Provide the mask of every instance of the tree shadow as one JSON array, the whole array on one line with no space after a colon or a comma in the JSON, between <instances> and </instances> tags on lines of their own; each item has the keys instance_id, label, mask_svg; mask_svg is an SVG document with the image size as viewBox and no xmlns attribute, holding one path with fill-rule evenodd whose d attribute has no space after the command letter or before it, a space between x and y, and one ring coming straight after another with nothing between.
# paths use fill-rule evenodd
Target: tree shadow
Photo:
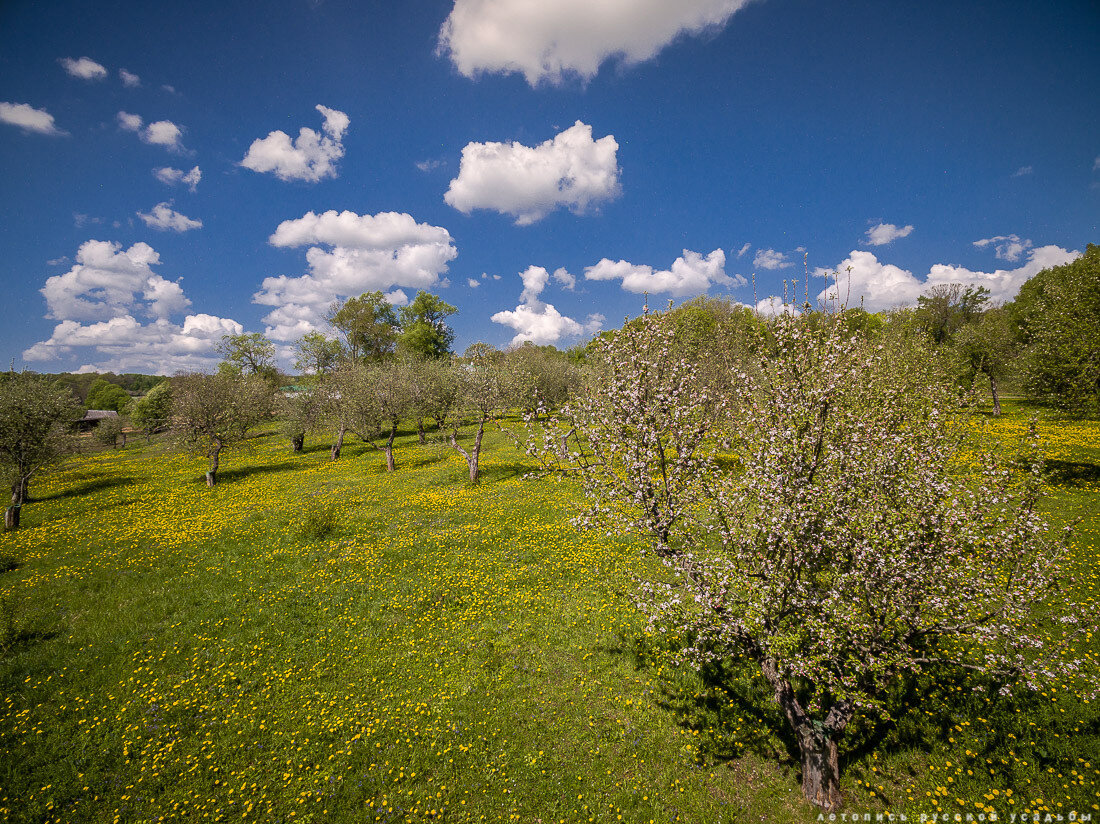
<instances>
[{"instance_id":1,"label":"tree shadow","mask_svg":"<svg viewBox=\"0 0 1100 824\"><path fill-rule=\"evenodd\" d=\"M1070 461L1047 459L1044 465L1044 473L1051 483L1058 486L1064 486L1077 488L1100 482L1100 464L1084 461Z\"/></svg>"},{"instance_id":2,"label":"tree shadow","mask_svg":"<svg viewBox=\"0 0 1100 824\"><path fill-rule=\"evenodd\" d=\"M292 461L285 460L278 463L247 467L243 467L226 470L219 470L217 474L218 483L240 480L253 475L264 475L290 471L300 468L298 464ZM192 480L196 482L205 482L205 474L196 476Z\"/></svg>"},{"instance_id":3,"label":"tree shadow","mask_svg":"<svg viewBox=\"0 0 1100 824\"><path fill-rule=\"evenodd\" d=\"M530 464L509 462L511 463L492 464L479 467L479 482L484 483L497 482L522 476L537 469L537 467Z\"/></svg>"},{"instance_id":4,"label":"tree shadow","mask_svg":"<svg viewBox=\"0 0 1100 824\"><path fill-rule=\"evenodd\" d=\"M135 482L135 477L130 475L113 475L111 476L102 476L73 486L55 493L43 496L31 496L30 502L40 502L78 496L129 485Z\"/></svg>"}]
</instances>

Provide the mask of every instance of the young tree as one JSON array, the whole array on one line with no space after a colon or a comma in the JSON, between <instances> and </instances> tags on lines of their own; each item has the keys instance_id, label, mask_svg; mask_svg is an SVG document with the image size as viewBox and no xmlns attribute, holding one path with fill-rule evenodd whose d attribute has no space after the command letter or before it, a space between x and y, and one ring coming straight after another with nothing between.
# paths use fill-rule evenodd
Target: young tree
<instances>
[{"instance_id":1,"label":"young tree","mask_svg":"<svg viewBox=\"0 0 1100 824\"><path fill-rule=\"evenodd\" d=\"M569 360L567 355L551 346L541 347L528 342L508 350L505 354L503 364L508 384L507 391L509 404L520 407L528 415L537 416L539 411L557 409L566 402L577 385L579 374L577 369Z\"/></svg>"},{"instance_id":2,"label":"young tree","mask_svg":"<svg viewBox=\"0 0 1100 824\"><path fill-rule=\"evenodd\" d=\"M480 471L479 462L485 427L501 407L506 397L506 378L500 363L501 354L490 347L476 344L467 351L468 357L456 362L452 367L456 388L455 403L450 416L450 445L467 460L470 482L477 483ZM473 442L468 449L459 444L458 429L467 418L471 418L476 426ZM472 349L474 354L469 356Z\"/></svg>"},{"instance_id":3,"label":"young tree","mask_svg":"<svg viewBox=\"0 0 1100 824\"><path fill-rule=\"evenodd\" d=\"M698 393L703 382L690 361L675 361L672 336L658 317L609 338L600 350L607 364L605 377L590 387L600 398L579 401L536 449L548 464L577 470L590 505L580 523L649 533L670 574L643 583L638 599L653 623L689 640L681 658L697 664L734 657L755 662L799 743L804 797L828 811L840 806L838 745L856 711L887 712L885 697L901 675L932 666L961 667L1034 687L1051 678L1083 676L1085 663L1072 653L1072 628L1081 613L1055 587L1066 536L1052 536L1034 508L1042 483L1038 461L1021 478L991 454L982 455L981 484L966 471L979 450L956 393L930 350L889 349L852 333L839 318L812 323L783 315L772 322L772 346L755 371L736 376L743 389L733 406L713 405Z\"/></svg>"},{"instance_id":4,"label":"young tree","mask_svg":"<svg viewBox=\"0 0 1100 824\"><path fill-rule=\"evenodd\" d=\"M229 365L229 372L247 376L258 376L274 389L278 387L282 379L275 364L276 349L273 343L259 332L235 335L223 335L220 342L215 345L215 350L223 356L225 363Z\"/></svg>"},{"instance_id":5,"label":"young tree","mask_svg":"<svg viewBox=\"0 0 1100 824\"><path fill-rule=\"evenodd\" d=\"M400 329L398 339L398 351L412 358L430 360L436 360L444 358L450 354L450 348L454 338L454 331L446 324L446 319L457 312L457 309L433 294L420 290L410 304L400 309Z\"/></svg>"},{"instance_id":6,"label":"young tree","mask_svg":"<svg viewBox=\"0 0 1100 824\"><path fill-rule=\"evenodd\" d=\"M458 390L457 374L448 360L414 360L406 362L406 367L409 371L410 414L417 418L418 439L421 444L426 442L424 426L424 418L430 418L435 422L437 430L443 430L455 404Z\"/></svg>"},{"instance_id":7,"label":"young tree","mask_svg":"<svg viewBox=\"0 0 1100 824\"><path fill-rule=\"evenodd\" d=\"M993 416L1001 415L999 384L1005 377L1017 353L1016 339L1009 314L1003 306L984 311L976 322L964 326L956 333L953 345L962 364L964 381L972 383L980 373L988 380L993 406Z\"/></svg>"},{"instance_id":8,"label":"young tree","mask_svg":"<svg viewBox=\"0 0 1100 824\"><path fill-rule=\"evenodd\" d=\"M328 320L340 333L351 359L377 362L393 353L397 339L397 317L392 306L381 291L373 291L346 300L343 304L335 303L329 309Z\"/></svg>"},{"instance_id":9,"label":"young tree","mask_svg":"<svg viewBox=\"0 0 1100 824\"><path fill-rule=\"evenodd\" d=\"M239 377L223 374L210 375L193 373L177 376L172 379L171 393L172 403L172 427L183 446L190 450L207 456L210 462L206 477L207 487L215 486L222 450L244 442L256 426L269 418L272 408L272 393L270 385L258 376Z\"/></svg>"},{"instance_id":10,"label":"young tree","mask_svg":"<svg viewBox=\"0 0 1100 824\"><path fill-rule=\"evenodd\" d=\"M130 411L131 420L134 425L145 430L148 435L165 430L170 425L171 407L171 385L169 381L163 381L150 389L145 396L137 399L131 404Z\"/></svg>"},{"instance_id":11,"label":"young tree","mask_svg":"<svg viewBox=\"0 0 1100 824\"><path fill-rule=\"evenodd\" d=\"M29 482L36 473L55 462L71 447L68 426L81 416L79 405L68 389L54 384L43 377L26 373L9 373L0 377L0 471L12 491L11 504L5 513L5 528L12 529L18 528L21 506L29 500Z\"/></svg>"},{"instance_id":12,"label":"young tree","mask_svg":"<svg viewBox=\"0 0 1100 824\"><path fill-rule=\"evenodd\" d=\"M99 443L114 448L126 447L126 434L125 430L126 420L120 416L101 420L95 427L92 434L94 439Z\"/></svg>"},{"instance_id":13,"label":"young tree","mask_svg":"<svg viewBox=\"0 0 1100 824\"><path fill-rule=\"evenodd\" d=\"M984 287L963 286L957 283L931 286L927 295L923 295L918 298L917 316L922 324L938 345L949 341L960 328L975 321L982 312L989 297L989 290Z\"/></svg>"},{"instance_id":14,"label":"young tree","mask_svg":"<svg viewBox=\"0 0 1100 824\"><path fill-rule=\"evenodd\" d=\"M314 331L308 333L297 340L295 344L296 353L295 368L301 373L308 373L320 378L334 371L338 366L344 354L344 348L339 340L330 339L320 332Z\"/></svg>"},{"instance_id":15,"label":"young tree","mask_svg":"<svg viewBox=\"0 0 1100 824\"><path fill-rule=\"evenodd\" d=\"M292 451L296 454L303 452L305 435L316 427L321 417L323 401L323 393L315 388L308 388L280 394L276 398L276 413L281 422L283 431L291 441Z\"/></svg>"}]
</instances>

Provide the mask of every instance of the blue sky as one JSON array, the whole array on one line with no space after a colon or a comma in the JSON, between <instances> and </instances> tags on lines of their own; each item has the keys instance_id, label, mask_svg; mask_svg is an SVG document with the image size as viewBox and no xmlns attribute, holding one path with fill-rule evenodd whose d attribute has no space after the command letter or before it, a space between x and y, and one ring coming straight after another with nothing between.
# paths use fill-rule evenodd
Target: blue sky
<instances>
[{"instance_id":1,"label":"blue sky","mask_svg":"<svg viewBox=\"0 0 1100 824\"><path fill-rule=\"evenodd\" d=\"M213 345L226 333L263 331L277 341L286 364L294 339L322 322L330 302L379 288L399 303L424 287L455 305L456 350L480 339L501 347L526 339L568 347L639 312L648 290L651 306L706 293L775 311L790 279L817 300L839 270L841 296L874 309L908 305L935 283L981 284L1006 301L1034 271L1067 261L1100 239L1100 48L1100 8L1093 2L810 2L802 0L570 0L418 0L412 3L287 0L253 3L9 2L0 5L0 287L3 297L0 350L5 362L42 371L89 369L168 373L214 366Z\"/></svg>"}]
</instances>

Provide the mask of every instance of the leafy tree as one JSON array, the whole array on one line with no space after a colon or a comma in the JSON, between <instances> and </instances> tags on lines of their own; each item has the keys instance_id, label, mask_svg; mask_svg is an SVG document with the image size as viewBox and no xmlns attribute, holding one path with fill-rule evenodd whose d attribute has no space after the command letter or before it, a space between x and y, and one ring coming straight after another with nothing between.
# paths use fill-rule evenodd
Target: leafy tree
<instances>
[{"instance_id":1,"label":"leafy tree","mask_svg":"<svg viewBox=\"0 0 1100 824\"><path fill-rule=\"evenodd\" d=\"M397 317L392 306L380 291L372 291L347 300L342 304L336 303L330 308L328 319L341 335L351 359L377 362L393 353L397 339Z\"/></svg>"},{"instance_id":2,"label":"leafy tree","mask_svg":"<svg viewBox=\"0 0 1100 824\"><path fill-rule=\"evenodd\" d=\"M253 429L269 417L272 409L272 393L270 385L257 375L239 377L223 374L208 375L199 373L174 376L171 387L172 427L184 448L205 455L209 460L209 468L206 474L206 485L212 488L215 484L222 450L245 442Z\"/></svg>"},{"instance_id":3,"label":"leafy tree","mask_svg":"<svg viewBox=\"0 0 1100 824\"><path fill-rule=\"evenodd\" d=\"M295 344L296 353L295 368L301 373L308 373L318 377L322 377L334 371L338 366L344 354L344 349L340 341L329 338L317 331L308 333L297 340Z\"/></svg>"},{"instance_id":4,"label":"leafy tree","mask_svg":"<svg viewBox=\"0 0 1100 824\"><path fill-rule=\"evenodd\" d=\"M276 350L274 344L261 333L251 333L235 335L223 335L220 342L215 345L215 350L222 355L229 368L223 371L230 375L257 376L270 385L273 389L278 387L282 380L275 363Z\"/></svg>"},{"instance_id":5,"label":"leafy tree","mask_svg":"<svg viewBox=\"0 0 1100 824\"><path fill-rule=\"evenodd\" d=\"M29 500L29 482L35 474L59 459L73 445L68 431L71 423L80 418L80 407L69 390L42 377L25 373L8 373L0 383L0 471L12 490L11 506L5 512L5 528L10 529L18 528L21 506Z\"/></svg>"},{"instance_id":6,"label":"leafy tree","mask_svg":"<svg viewBox=\"0 0 1100 824\"><path fill-rule=\"evenodd\" d=\"M167 380L157 384L142 397L137 399L132 403L129 411L132 423L136 426L145 430L148 435L165 430L169 426L171 413L171 384Z\"/></svg>"},{"instance_id":7,"label":"leafy tree","mask_svg":"<svg viewBox=\"0 0 1100 824\"><path fill-rule=\"evenodd\" d=\"M1071 263L1042 271L1025 283L1011 310L1018 323L1026 349L1023 357L1024 389L1031 397L1077 415L1100 415L1100 246L1089 244L1084 255Z\"/></svg>"},{"instance_id":8,"label":"leafy tree","mask_svg":"<svg viewBox=\"0 0 1100 824\"><path fill-rule=\"evenodd\" d=\"M88 409L103 410L112 410L118 412L124 411L131 401L131 396L119 386L100 378L93 383L88 392L85 404Z\"/></svg>"},{"instance_id":9,"label":"leafy tree","mask_svg":"<svg viewBox=\"0 0 1100 824\"><path fill-rule=\"evenodd\" d=\"M1021 476L980 445L938 358L927 347L891 348L851 334L841 319L776 318L772 323L773 346L754 370L737 375L742 390L733 403L712 397L693 362L675 357L675 332L658 315L598 346L605 370L529 447L551 468L567 468L579 476L588 504L580 524L649 535L669 572L643 583L638 597L652 624L686 640L681 658L700 666L717 660L744 659L756 664L801 748L802 792L813 803L830 811L840 805L838 746L855 713L888 713L887 697L902 676L929 667L957 667L988 674L1009 690L1013 684L1034 688L1051 679L1095 678L1073 650L1081 609L1056 588L1066 536L1053 536L1034 509L1042 485L1040 460ZM967 471L976 453L980 456L981 484Z\"/></svg>"},{"instance_id":10,"label":"leafy tree","mask_svg":"<svg viewBox=\"0 0 1100 824\"><path fill-rule=\"evenodd\" d=\"M279 394L276 400L276 411L282 425L282 430L290 440L293 453L303 452L305 436L318 425L322 414L324 394L316 388L306 388Z\"/></svg>"},{"instance_id":11,"label":"leafy tree","mask_svg":"<svg viewBox=\"0 0 1100 824\"><path fill-rule=\"evenodd\" d=\"M446 324L446 319L457 312L457 309L433 294L420 290L410 304L400 309L400 330L398 340L398 350L409 357L430 360L444 358L450 354L450 348L454 338L454 331Z\"/></svg>"},{"instance_id":12,"label":"leafy tree","mask_svg":"<svg viewBox=\"0 0 1100 824\"><path fill-rule=\"evenodd\" d=\"M508 404L520 407L527 414L537 416L540 411L548 411L558 408L566 402L578 381L578 370L568 359L566 355L552 346L539 346L529 342L508 350L505 354L503 364L506 373Z\"/></svg>"},{"instance_id":13,"label":"leafy tree","mask_svg":"<svg viewBox=\"0 0 1100 824\"><path fill-rule=\"evenodd\" d=\"M923 325L937 344L945 343L964 325L974 322L981 313L989 297L989 290L984 287L964 287L958 283L932 286L927 295L919 296L917 315Z\"/></svg>"},{"instance_id":14,"label":"leafy tree","mask_svg":"<svg viewBox=\"0 0 1100 824\"><path fill-rule=\"evenodd\" d=\"M452 371L456 387L455 402L450 415L450 445L467 460L470 483L477 483L480 473L479 460L486 424L493 419L507 399L507 377L501 364L502 354L489 346L475 344L467 350L468 356L452 365ZM459 443L458 434L459 428L470 417L476 427L473 440L468 449Z\"/></svg>"},{"instance_id":15,"label":"leafy tree","mask_svg":"<svg viewBox=\"0 0 1100 824\"><path fill-rule=\"evenodd\" d=\"M102 419L96 426L92 433L93 437L98 443L115 448L125 447L126 439L125 427L126 421L122 416Z\"/></svg>"},{"instance_id":16,"label":"leafy tree","mask_svg":"<svg viewBox=\"0 0 1100 824\"><path fill-rule=\"evenodd\" d=\"M961 327L956 334L953 344L962 365L962 376L967 383L973 383L979 375L984 375L988 381L993 405L993 416L1001 415L999 384L1007 375L1017 352L1014 330L1009 313L1003 306L984 311L976 322Z\"/></svg>"},{"instance_id":17,"label":"leafy tree","mask_svg":"<svg viewBox=\"0 0 1100 824\"><path fill-rule=\"evenodd\" d=\"M422 445L425 441L424 419L429 418L433 420L440 431L444 428L456 401L458 389L458 380L457 375L450 362L442 360L413 360L405 364L410 373L409 378L410 406L409 413L417 419L418 440Z\"/></svg>"}]
</instances>

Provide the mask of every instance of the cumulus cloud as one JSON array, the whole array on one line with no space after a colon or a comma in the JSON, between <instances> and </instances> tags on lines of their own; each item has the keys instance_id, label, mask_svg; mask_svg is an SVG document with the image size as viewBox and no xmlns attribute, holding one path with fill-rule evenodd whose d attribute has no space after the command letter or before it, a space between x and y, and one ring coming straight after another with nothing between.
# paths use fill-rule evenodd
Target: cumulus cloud
<instances>
[{"instance_id":1,"label":"cumulus cloud","mask_svg":"<svg viewBox=\"0 0 1100 824\"><path fill-rule=\"evenodd\" d=\"M724 250L716 249L707 256L685 249L681 257L677 258L668 270L654 270L652 266L635 264L622 260L615 262L605 258L596 264L585 269L584 276L587 280L621 280L623 289L635 293L668 293L674 296L703 294L712 286L718 284L732 287L746 284L745 279L739 275L731 277L724 272L725 258Z\"/></svg>"},{"instance_id":2,"label":"cumulus cloud","mask_svg":"<svg viewBox=\"0 0 1100 824\"><path fill-rule=\"evenodd\" d=\"M176 153L182 153L186 151L181 141L183 132L182 128L170 121L165 120L153 122L143 127L144 121L140 115L120 111L117 116L120 128L137 133L142 141L148 144L162 146Z\"/></svg>"},{"instance_id":3,"label":"cumulus cloud","mask_svg":"<svg viewBox=\"0 0 1100 824\"><path fill-rule=\"evenodd\" d=\"M751 243L746 242L735 255L739 259L745 255L752 247Z\"/></svg>"},{"instance_id":4,"label":"cumulus cloud","mask_svg":"<svg viewBox=\"0 0 1100 824\"><path fill-rule=\"evenodd\" d=\"M972 244L979 248L993 247L995 251L995 257L999 259L1014 262L1018 261L1022 254L1033 247L1032 241L1028 239L1021 239L1016 233L1008 236L997 236L976 241Z\"/></svg>"},{"instance_id":5,"label":"cumulus cloud","mask_svg":"<svg viewBox=\"0 0 1100 824\"><path fill-rule=\"evenodd\" d=\"M788 259L786 254L777 251L772 249L762 249L757 251L754 257L753 265L758 268L770 270L776 270L793 266L793 262Z\"/></svg>"},{"instance_id":6,"label":"cumulus cloud","mask_svg":"<svg viewBox=\"0 0 1100 824\"><path fill-rule=\"evenodd\" d=\"M280 130L273 131L266 138L254 140L240 165L257 172L274 174L283 181L300 180L314 183L327 177L336 177L336 162L345 155L342 139L350 123L348 116L343 112L319 105L315 107L324 117L323 135L307 127L301 128L298 137L292 140L286 133Z\"/></svg>"},{"instance_id":7,"label":"cumulus cloud","mask_svg":"<svg viewBox=\"0 0 1100 824\"><path fill-rule=\"evenodd\" d=\"M148 324L142 324L128 314L105 321L87 324L66 320L56 326L50 338L35 344L23 352L24 359L31 362L45 362L92 357L93 361L84 363L78 371L138 372L170 375L180 371L208 371L214 368L219 360L214 348L225 334L242 334L243 326L234 320L205 314L187 315L181 325L162 318Z\"/></svg>"},{"instance_id":8,"label":"cumulus cloud","mask_svg":"<svg viewBox=\"0 0 1100 824\"><path fill-rule=\"evenodd\" d=\"M121 81L126 88L135 88L141 86L141 81L138 75L128 71L124 68L120 68L119 75Z\"/></svg>"},{"instance_id":9,"label":"cumulus cloud","mask_svg":"<svg viewBox=\"0 0 1100 824\"><path fill-rule=\"evenodd\" d=\"M839 264L832 273L818 268L814 275L828 277L828 286L818 294L818 302L837 301L849 306L860 306L869 311L878 311L917 304L917 298L933 286L957 283L965 286L987 288L994 303L1008 301L1015 297L1023 283L1043 269L1068 263L1080 256L1080 252L1068 250L1052 245L1030 249L1026 262L1019 268L989 272L972 271L961 266L934 264L923 280L896 266L882 263L869 251L853 250L847 259Z\"/></svg>"},{"instance_id":10,"label":"cumulus cloud","mask_svg":"<svg viewBox=\"0 0 1100 824\"><path fill-rule=\"evenodd\" d=\"M68 272L48 278L41 291L47 301L48 317L59 320L104 320L139 313L152 317L162 318L184 311L190 304L179 284L165 279L153 271L152 267L160 263L159 254L147 244L140 242L123 251L120 243L90 240L81 245L76 255L76 262Z\"/></svg>"},{"instance_id":11,"label":"cumulus cloud","mask_svg":"<svg viewBox=\"0 0 1100 824\"><path fill-rule=\"evenodd\" d=\"M164 231L169 230L182 233L189 230L202 228L202 221L189 218L173 210L168 202L161 202L154 207L150 213L137 212L137 214L148 227Z\"/></svg>"},{"instance_id":12,"label":"cumulus cloud","mask_svg":"<svg viewBox=\"0 0 1100 824\"><path fill-rule=\"evenodd\" d=\"M34 133L55 136L60 136L68 134L57 128L53 116L43 109L37 109L25 103L0 102L0 121L18 127L27 133Z\"/></svg>"},{"instance_id":13,"label":"cumulus cloud","mask_svg":"<svg viewBox=\"0 0 1100 824\"><path fill-rule=\"evenodd\" d=\"M796 315L800 314L800 310L791 303L785 302L777 296L770 296L757 302L753 309L756 314L765 317L773 317L781 314Z\"/></svg>"},{"instance_id":14,"label":"cumulus cloud","mask_svg":"<svg viewBox=\"0 0 1100 824\"><path fill-rule=\"evenodd\" d=\"M567 74L590 80L608 58L619 58L624 64L635 64L650 59L681 34L698 34L724 25L749 0L630 0L556 0L552 2L532 2L528 0L457 0L440 32L438 52L449 57L460 73L471 78L482 72L521 73L532 86L543 80L559 84Z\"/></svg>"},{"instance_id":15,"label":"cumulus cloud","mask_svg":"<svg viewBox=\"0 0 1100 824\"><path fill-rule=\"evenodd\" d=\"M906 237L912 233L914 225L907 225L902 227L889 223L880 223L867 230L865 243L868 245L877 246L887 245L895 240Z\"/></svg>"},{"instance_id":16,"label":"cumulus cloud","mask_svg":"<svg viewBox=\"0 0 1100 824\"><path fill-rule=\"evenodd\" d=\"M359 295L364 292L404 287L426 289L445 284L440 277L457 254L452 237L445 228L417 222L406 213L385 212L374 215L329 211L322 214L309 213L298 219L283 221L269 239L271 245L282 248L308 246L306 257L310 273L299 277L280 276L266 278L253 298L254 303L275 307L264 319L268 335L279 340L292 340L309 331L322 328L324 312L333 301ZM387 297L397 306L408 298L397 289Z\"/></svg>"},{"instance_id":17,"label":"cumulus cloud","mask_svg":"<svg viewBox=\"0 0 1100 824\"><path fill-rule=\"evenodd\" d=\"M195 192L202 176L200 168L197 165L187 172L180 169L169 167L163 167L154 169L153 174L161 182L169 185L173 185L182 183L188 185L190 191Z\"/></svg>"},{"instance_id":18,"label":"cumulus cloud","mask_svg":"<svg viewBox=\"0 0 1100 824\"><path fill-rule=\"evenodd\" d=\"M467 214L476 209L490 209L516 217L516 225L529 225L541 219L561 205L580 215L593 205L616 198L620 193L617 142L611 135L593 141L592 127L578 120L572 127L536 147L530 147L517 143L470 143L463 149L459 173L450 183L444 199L449 205Z\"/></svg>"},{"instance_id":19,"label":"cumulus cloud","mask_svg":"<svg viewBox=\"0 0 1100 824\"><path fill-rule=\"evenodd\" d=\"M467 285L471 288L479 288L480 284L480 281L474 278L467 278Z\"/></svg>"},{"instance_id":20,"label":"cumulus cloud","mask_svg":"<svg viewBox=\"0 0 1100 824\"><path fill-rule=\"evenodd\" d=\"M108 72L104 66L87 57L77 59L66 57L58 60L67 73L74 77L86 80L102 80L107 76Z\"/></svg>"},{"instance_id":21,"label":"cumulus cloud","mask_svg":"<svg viewBox=\"0 0 1100 824\"><path fill-rule=\"evenodd\" d=\"M553 344L565 337L574 337L599 331L606 318L601 314L595 313L588 316L584 324L561 314L554 305L541 301L541 294L552 276L545 267L531 266L519 275L523 284L519 305L513 310L500 311L491 316L492 321L512 328L517 334L511 339L511 345L518 345L528 341L540 345ZM553 276L559 282L564 281L559 273L569 274L563 269L558 269Z\"/></svg>"},{"instance_id":22,"label":"cumulus cloud","mask_svg":"<svg viewBox=\"0 0 1100 824\"><path fill-rule=\"evenodd\" d=\"M243 328L236 321L205 314L187 315L181 324L171 321L171 316L181 314L191 306L178 282L166 280L151 269L161 263L158 253L145 243L137 243L124 251L119 243L90 240L79 246L74 267L64 274L48 278L41 292L47 300L48 317L59 321L49 339L37 343L25 350L22 357L31 362L64 361L76 357L92 359L84 364L85 370L108 371L134 371L171 374L178 370L210 369L218 362L213 349L223 334L240 334ZM137 318L143 316L153 320L145 324Z\"/></svg>"}]
</instances>

